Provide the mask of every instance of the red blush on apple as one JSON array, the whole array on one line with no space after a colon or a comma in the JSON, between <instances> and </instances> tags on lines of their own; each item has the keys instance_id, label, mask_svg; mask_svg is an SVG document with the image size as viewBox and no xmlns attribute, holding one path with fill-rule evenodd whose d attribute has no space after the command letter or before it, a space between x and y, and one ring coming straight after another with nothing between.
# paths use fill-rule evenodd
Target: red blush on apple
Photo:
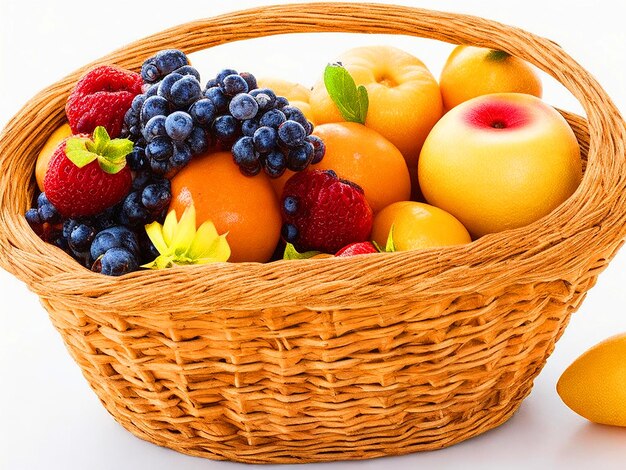
<instances>
[{"instance_id":1,"label":"red blush on apple","mask_svg":"<svg viewBox=\"0 0 626 470\"><path fill-rule=\"evenodd\" d=\"M482 129L490 129L496 131L504 129L514 129L522 127L528 124L532 119L527 109L523 107L513 105L513 104L496 100L491 101L483 100L483 102L468 109L465 117L466 121L474 127Z\"/></svg>"}]
</instances>

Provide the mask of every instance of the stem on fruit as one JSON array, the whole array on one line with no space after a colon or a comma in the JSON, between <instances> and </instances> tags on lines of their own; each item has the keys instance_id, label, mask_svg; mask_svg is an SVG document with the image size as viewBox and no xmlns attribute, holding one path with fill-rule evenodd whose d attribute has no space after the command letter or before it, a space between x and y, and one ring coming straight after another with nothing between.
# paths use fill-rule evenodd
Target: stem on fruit
<instances>
[{"instance_id":1,"label":"stem on fruit","mask_svg":"<svg viewBox=\"0 0 626 470\"><path fill-rule=\"evenodd\" d=\"M512 55L504 51L492 49L488 53L486 57L488 60L495 61L503 61L507 59L507 58L511 56Z\"/></svg>"}]
</instances>

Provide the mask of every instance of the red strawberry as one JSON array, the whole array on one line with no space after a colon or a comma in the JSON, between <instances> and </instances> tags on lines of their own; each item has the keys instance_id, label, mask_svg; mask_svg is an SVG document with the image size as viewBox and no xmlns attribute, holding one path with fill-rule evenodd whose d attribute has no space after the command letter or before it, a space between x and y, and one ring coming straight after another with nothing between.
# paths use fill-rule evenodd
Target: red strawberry
<instances>
[{"instance_id":1,"label":"red strawberry","mask_svg":"<svg viewBox=\"0 0 626 470\"><path fill-rule=\"evenodd\" d=\"M295 174L286 182L281 199L283 222L282 234L285 241L292 243L298 251L317 250L326 253L334 253L346 245L367 240L372 228L373 218L372 211L364 196L362 188L351 182L339 179L333 170L307 170Z\"/></svg>"},{"instance_id":2,"label":"red strawberry","mask_svg":"<svg viewBox=\"0 0 626 470\"><path fill-rule=\"evenodd\" d=\"M95 215L120 202L128 193L131 187L132 178L130 169L126 164L126 155L132 151L133 143L126 139L110 140L104 127L96 127L92 140L86 135L73 136L61 142L52 155L44 180L44 188L47 198L62 216L66 218L82 217Z\"/></svg>"},{"instance_id":3,"label":"red strawberry","mask_svg":"<svg viewBox=\"0 0 626 470\"><path fill-rule=\"evenodd\" d=\"M142 80L140 75L123 69L111 66L100 66L86 73L78 82L68 98L65 109L68 120L73 133L86 133L91 134L97 126L104 126L111 137L118 137L121 132L125 114L131 106L133 98L142 92Z\"/></svg>"},{"instance_id":4,"label":"red strawberry","mask_svg":"<svg viewBox=\"0 0 626 470\"><path fill-rule=\"evenodd\" d=\"M338 251L335 255L337 257L346 257L364 254L378 253L378 251L374 245L371 242L367 241L365 242L360 242L351 244L346 246Z\"/></svg>"}]
</instances>

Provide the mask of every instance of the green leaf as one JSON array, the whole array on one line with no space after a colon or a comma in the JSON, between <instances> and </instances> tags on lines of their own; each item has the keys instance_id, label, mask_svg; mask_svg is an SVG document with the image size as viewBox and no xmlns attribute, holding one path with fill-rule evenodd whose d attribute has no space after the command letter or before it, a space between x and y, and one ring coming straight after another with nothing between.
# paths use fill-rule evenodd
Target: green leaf
<instances>
[{"instance_id":1,"label":"green leaf","mask_svg":"<svg viewBox=\"0 0 626 470\"><path fill-rule=\"evenodd\" d=\"M89 140L85 138L73 137L66 140L65 154L77 167L82 168L97 159L98 159L98 155L88 150L87 147Z\"/></svg>"},{"instance_id":2,"label":"green leaf","mask_svg":"<svg viewBox=\"0 0 626 470\"><path fill-rule=\"evenodd\" d=\"M113 162L101 156L97 156L100 168L106 173L111 174L116 174L123 169L126 165L126 161L118 162Z\"/></svg>"},{"instance_id":3,"label":"green leaf","mask_svg":"<svg viewBox=\"0 0 626 470\"><path fill-rule=\"evenodd\" d=\"M330 64L326 66L324 73L324 83L331 98L346 121L355 122L364 124L366 119L369 102L367 92L364 86L357 87L354 80L348 71L340 64Z\"/></svg>"},{"instance_id":4,"label":"green leaf","mask_svg":"<svg viewBox=\"0 0 626 470\"><path fill-rule=\"evenodd\" d=\"M114 139L109 141L103 151L103 156L109 160L114 161L124 161L126 156L132 152L134 144L131 140L127 139Z\"/></svg>"},{"instance_id":5,"label":"green leaf","mask_svg":"<svg viewBox=\"0 0 626 470\"><path fill-rule=\"evenodd\" d=\"M111 140L107 131L103 126L97 126L93 132L92 136L93 144L94 142L93 152L101 156L104 156L106 147Z\"/></svg>"},{"instance_id":6,"label":"green leaf","mask_svg":"<svg viewBox=\"0 0 626 470\"><path fill-rule=\"evenodd\" d=\"M316 251L310 251L302 253L299 253L296 249L293 244L287 242L283 257L284 261L285 260L308 259L321 253L322 252Z\"/></svg>"}]
</instances>

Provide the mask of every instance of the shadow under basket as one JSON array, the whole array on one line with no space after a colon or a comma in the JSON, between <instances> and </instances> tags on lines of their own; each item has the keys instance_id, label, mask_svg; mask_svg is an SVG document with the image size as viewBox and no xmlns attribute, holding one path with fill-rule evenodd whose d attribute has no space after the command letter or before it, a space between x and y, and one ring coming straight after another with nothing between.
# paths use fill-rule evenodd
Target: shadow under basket
<instances>
[{"instance_id":1,"label":"shadow under basket","mask_svg":"<svg viewBox=\"0 0 626 470\"><path fill-rule=\"evenodd\" d=\"M617 109L597 82L555 43L516 28L474 17L387 5L322 3L264 7L185 24L136 42L82 68L36 95L9 123L0 136L0 265L28 285L39 297L77 364L108 411L121 425L142 439L192 455L254 463L311 462L369 458L443 448L491 429L508 420L526 396L570 318L626 236L625 125ZM574 195L545 218L523 228L485 236L465 246L347 258L210 265L161 271L141 271L117 279L87 271L62 251L41 241L30 229L22 215L30 205L35 187L33 173L37 153L52 131L64 120L64 105L71 88L88 68L105 63L138 70L144 59L164 48L179 48L188 53L242 39L297 32L336 32L400 34L501 49L532 63L562 83L580 101L589 121L564 112L579 140L585 162L584 179Z\"/></svg>"}]
</instances>

